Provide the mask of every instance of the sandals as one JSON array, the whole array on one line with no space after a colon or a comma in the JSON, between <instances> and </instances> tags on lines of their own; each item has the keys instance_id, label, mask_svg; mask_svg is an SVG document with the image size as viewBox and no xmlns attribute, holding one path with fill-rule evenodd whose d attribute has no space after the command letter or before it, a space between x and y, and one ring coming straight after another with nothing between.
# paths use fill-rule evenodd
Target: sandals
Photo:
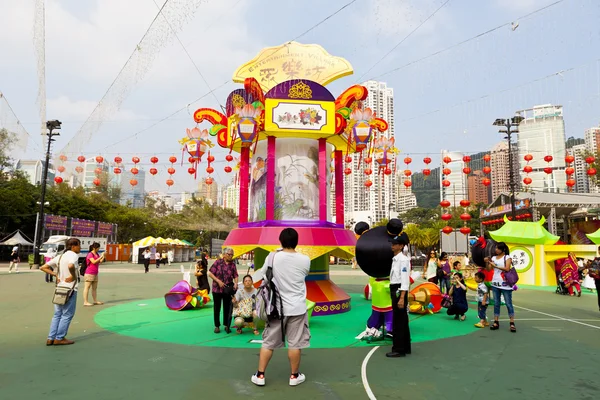
<instances>
[{"instance_id":1,"label":"sandals","mask_svg":"<svg viewBox=\"0 0 600 400\"><path fill-rule=\"evenodd\" d=\"M515 324L514 322L510 322L510 332L516 333L516 329Z\"/></svg>"},{"instance_id":2,"label":"sandals","mask_svg":"<svg viewBox=\"0 0 600 400\"><path fill-rule=\"evenodd\" d=\"M498 330L499 328L499 323L498 321L494 321L492 325L490 326L490 330Z\"/></svg>"},{"instance_id":3,"label":"sandals","mask_svg":"<svg viewBox=\"0 0 600 400\"><path fill-rule=\"evenodd\" d=\"M254 335L259 335L260 333L256 328L254 331Z\"/></svg>"},{"instance_id":4,"label":"sandals","mask_svg":"<svg viewBox=\"0 0 600 400\"><path fill-rule=\"evenodd\" d=\"M237 334L241 334L242 332L242 328L237 328L236 330Z\"/></svg>"}]
</instances>

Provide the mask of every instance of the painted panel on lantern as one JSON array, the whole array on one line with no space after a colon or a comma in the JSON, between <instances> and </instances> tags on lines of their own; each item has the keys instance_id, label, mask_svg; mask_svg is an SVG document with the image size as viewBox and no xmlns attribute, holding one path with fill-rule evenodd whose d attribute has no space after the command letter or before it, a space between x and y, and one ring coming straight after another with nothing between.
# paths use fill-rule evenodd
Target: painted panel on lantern
<instances>
[{"instance_id":1,"label":"painted panel on lantern","mask_svg":"<svg viewBox=\"0 0 600 400\"><path fill-rule=\"evenodd\" d=\"M267 141L265 140L257 143L256 150L251 161L250 174L249 197L249 221L261 221L266 219L266 196L267 174ZM276 213L275 218L278 219Z\"/></svg>"},{"instance_id":2,"label":"painted panel on lantern","mask_svg":"<svg viewBox=\"0 0 600 400\"><path fill-rule=\"evenodd\" d=\"M297 100L291 101L267 99L266 104L265 130L275 132L291 132L314 133L316 138L334 134L335 130L335 106L333 102L325 102L305 101Z\"/></svg>"}]
</instances>

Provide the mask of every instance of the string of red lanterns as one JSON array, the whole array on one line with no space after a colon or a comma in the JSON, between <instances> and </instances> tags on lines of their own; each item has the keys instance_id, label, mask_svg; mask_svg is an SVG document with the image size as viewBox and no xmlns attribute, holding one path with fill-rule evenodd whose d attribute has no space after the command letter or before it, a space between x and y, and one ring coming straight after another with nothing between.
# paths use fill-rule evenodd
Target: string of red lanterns
<instances>
[{"instance_id":1,"label":"string of red lanterns","mask_svg":"<svg viewBox=\"0 0 600 400\"><path fill-rule=\"evenodd\" d=\"M406 164L406 168L404 172L404 174L406 178L403 183L406 188L408 188L412 186L412 182L411 175L412 177L412 172L409 168L409 164L412 162L412 158L411 158L407 156L407 157L404 158L404 163Z\"/></svg>"},{"instance_id":2,"label":"string of red lanterns","mask_svg":"<svg viewBox=\"0 0 600 400\"><path fill-rule=\"evenodd\" d=\"M530 154L526 154L524 157L525 162L526 160L526 165L524 166L523 171L523 172L528 175L523 179L523 182L526 186L527 187L532 183L532 179L528 176L533 170L532 166L528 164L533 160L533 156Z\"/></svg>"},{"instance_id":3,"label":"string of red lanterns","mask_svg":"<svg viewBox=\"0 0 600 400\"><path fill-rule=\"evenodd\" d=\"M422 172L425 177L425 180L431 174L431 170L429 169L429 165L431 162L432 161L430 157L425 157L423 160L426 166L422 171Z\"/></svg>"}]
</instances>

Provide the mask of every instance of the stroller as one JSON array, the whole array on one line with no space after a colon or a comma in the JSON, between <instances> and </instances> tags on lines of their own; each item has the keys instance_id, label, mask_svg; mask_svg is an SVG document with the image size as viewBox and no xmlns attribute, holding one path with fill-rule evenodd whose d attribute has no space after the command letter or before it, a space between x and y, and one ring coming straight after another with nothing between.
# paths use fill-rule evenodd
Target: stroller
<instances>
[{"instance_id":1,"label":"stroller","mask_svg":"<svg viewBox=\"0 0 600 400\"><path fill-rule=\"evenodd\" d=\"M566 287L560 274L557 274L557 287L555 293L558 294L565 295L569 295L569 292L567 287Z\"/></svg>"}]
</instances>

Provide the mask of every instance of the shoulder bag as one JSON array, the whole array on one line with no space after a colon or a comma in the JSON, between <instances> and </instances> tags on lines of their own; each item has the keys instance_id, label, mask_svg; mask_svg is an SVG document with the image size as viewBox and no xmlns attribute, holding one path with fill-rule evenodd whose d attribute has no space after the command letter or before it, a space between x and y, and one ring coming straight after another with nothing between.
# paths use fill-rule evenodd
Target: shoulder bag
<instances>
[{"instance_id":1,"label":"shoulder bag","mask_svg":"<svg viewBox=\"0 0 600 400\"><path fill-rule=\"evenodd\" d=\"M519 276L516 270L512 264L511 262L511 268L506 272L502 272L502 276L507 285L511 288L519 281ZM506 255L504 258L504 264L505 266Z\"/></svg>"},{"instance_id":2,"label":"shoulder bag","mask_svg":"<svg viewBox=\"0 0 600 400\"><path fill-rule=\"evenodd\" d=\"M65 305L66 303L73 293L76 282L71 288L62 286L58 286L58 284L60 273L60 264L62 257L64 253L59 258L57 265L57 275L56 284L52 301L53 304L60 305Z\"/></svg>"}]
</instances>

